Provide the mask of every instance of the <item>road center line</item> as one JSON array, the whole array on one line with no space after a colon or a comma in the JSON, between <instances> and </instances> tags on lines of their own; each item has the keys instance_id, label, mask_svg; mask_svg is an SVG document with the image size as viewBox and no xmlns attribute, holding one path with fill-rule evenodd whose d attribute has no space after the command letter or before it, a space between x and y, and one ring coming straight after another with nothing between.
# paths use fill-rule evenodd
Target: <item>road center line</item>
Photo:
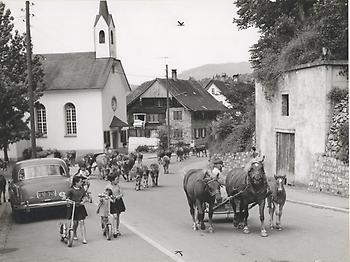
<instances>
[{"instance_id":1,"label":"road center line","mask_svg":"<svg viewBox=\"0 0 350 262\"><path fill-rule=\"evenodd\" d=\"M139 231L124 221L120 220L121 225L122 224L135 234L137 235L157 249L172 259L177 262L185 262L185 260L184 260L165 248L160 244L144 234ZM94 202L94 203L97 207L98 205L99 204Z\"/></svg>"}]
</instances>

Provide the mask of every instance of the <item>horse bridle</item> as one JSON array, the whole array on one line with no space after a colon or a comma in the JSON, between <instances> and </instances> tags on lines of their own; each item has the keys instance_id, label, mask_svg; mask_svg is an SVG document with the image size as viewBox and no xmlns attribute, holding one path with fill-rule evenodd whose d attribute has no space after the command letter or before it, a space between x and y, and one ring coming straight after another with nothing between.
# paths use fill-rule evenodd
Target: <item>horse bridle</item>
<instances>
[{"instance_id":1,"label":"horse bridle","mask_svg":"<svg viewBox=\"0 0 350 262\"><path fill-rule=\"evenodd\" d=\"M220 186L220 183L217 178L213 178L211 179L207 180L209 181L204 181L206 185L208 188L208 190L211 196L213 196L218 192L216 191L212 192L210 189L209 183L210 184L214 182L217 182Z\"/></svg>"}]
</instances>

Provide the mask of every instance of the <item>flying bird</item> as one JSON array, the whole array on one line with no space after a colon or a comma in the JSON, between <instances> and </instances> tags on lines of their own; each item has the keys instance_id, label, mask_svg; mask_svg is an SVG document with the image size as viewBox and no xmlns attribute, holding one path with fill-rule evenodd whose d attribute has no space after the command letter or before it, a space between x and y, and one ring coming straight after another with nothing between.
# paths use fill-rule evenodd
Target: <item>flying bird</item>
<instances>
[{"instance_id":1,"label":"flying bird","mask_svg":"<svg viewBox=\"0 0 350 262\"><path fill-rule=\"evenodd\" d=\"M177 27L178 26L184 26L184 22L177 21L178 23Z\"/></svg>"},{"instance_id":2,"label":"flying bird","mask_svg":"<svg viewBox=\"0 0 350 262\"><path fill-rule=\"evenodd\" d=\"M181 256L183 256L183 252L182 254L183 251L181 250L177 250L173 253L178 254Z\"/></svg>"}]
</instances>

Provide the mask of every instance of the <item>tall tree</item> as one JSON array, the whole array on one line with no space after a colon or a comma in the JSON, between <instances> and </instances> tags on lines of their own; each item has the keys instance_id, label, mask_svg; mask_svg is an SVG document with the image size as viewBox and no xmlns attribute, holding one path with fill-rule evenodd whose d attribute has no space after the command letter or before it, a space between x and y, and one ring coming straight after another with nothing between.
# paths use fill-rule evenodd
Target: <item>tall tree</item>
<instances>
[{"instance_id":1,"label":"tall tree","mask_svg":"<svg viewBox=\"0 0 350 262\"><path fill-rule=\"evenodd\" d=\"M322 48L325 47L329 51L326 59L348 59L348 5L347 1L341 0L277 0L273 1L263 0L236 0L235 3L238 8L238 17L234 21L240 29L245 29L249 27L255 27L260 30L261 36L258 42L251 49L251 60L256 78L262 83L265 89L265 94L267 98L273 97L277 84L278 78L284 70L296 65L314 61L322 58Z\"/></svg>"},{"instance_id":2,"label":"tall tree","mask_svg":"<svg viewBox=\"0 0 350 262\"><path fill-rule=\"evenodd\" d=\"M28 139L30 134L28 126L29 98L27 84L27 75L25 45L25 34L21 35L17 30L14 31L13 18L9 9L6 9L4 3L0 1L0 95L0 149L4 149L5 160L8 160L7 151L9 145L23 139ZM41 56L33 56L33 79L34 101L37 101L42 94L45 86L43 80L44 72L40 60Z\"/></svg>"}]
</instances>

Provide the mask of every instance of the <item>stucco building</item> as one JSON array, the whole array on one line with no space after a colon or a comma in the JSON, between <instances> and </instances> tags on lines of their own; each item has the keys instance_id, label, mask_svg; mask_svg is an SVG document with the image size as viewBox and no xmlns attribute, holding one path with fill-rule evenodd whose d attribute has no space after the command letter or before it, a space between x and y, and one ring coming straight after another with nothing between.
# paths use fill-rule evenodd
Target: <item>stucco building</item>
<instances>
[{"instance_id":1,"label":"stucco building","mask_svg":"<svg viewBox=\"0 0 350 262\"><path fill-rule=\"evenodd\" d=\"M340 72L348 65L348 61L322 61L298 66L284 73L284 75L279 81L277 91L271 101L266 100L262 85L256 82L256 141L258 149L266 156L265 163L266 174L271 177L275 174L287 174L288 183L308 183L310 178L313 159L316 153L324 153L332 115L333 106L327 96L330 90L335 87L346 89L348 88L348 80L346 76Z\"/></svg>"},{"instance_id":2,"label":"stucco building","mask_svg":"<svg viewBox=\"0 0 350 262\"><path fill-rule=\"evenodd\" d=\"M111 14L109 14L106 0L101 0L93 28L95 52L43 54L44 79L47 88L42 96L35 106L35 112L36 132L42 134L36 141L37 145L47 149L56 149L63 151L76 150L78 154L88 152L101 152L106 144L116 149L121 148L126 141L126 131L122 129L127 126L126 97L131 90L123 69L121 61L117 59L115 25ZM30 147L30 141L22 141L10 146L8 153L10 158L21 158L24 148Z\"/></svg>"}]
</instances>

